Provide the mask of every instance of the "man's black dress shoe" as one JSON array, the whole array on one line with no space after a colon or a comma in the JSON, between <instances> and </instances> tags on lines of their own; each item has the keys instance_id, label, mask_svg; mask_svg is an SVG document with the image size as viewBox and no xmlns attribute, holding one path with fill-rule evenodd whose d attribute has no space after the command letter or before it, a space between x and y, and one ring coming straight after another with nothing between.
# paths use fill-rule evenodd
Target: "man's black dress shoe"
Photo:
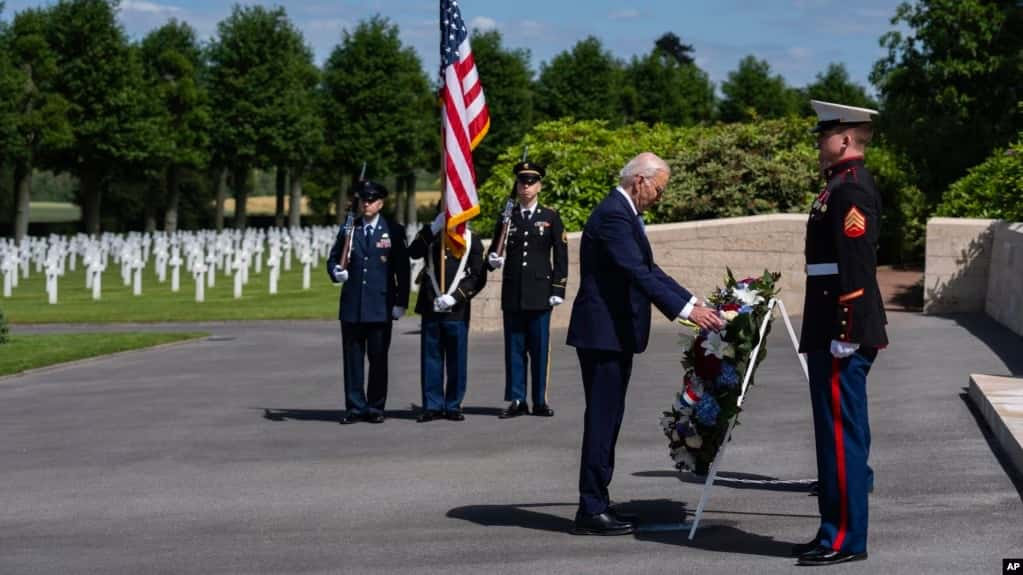
<instances>
[{"instance_id":1,"label":"man's black dress shoe","mask_svg":"<svg viewBox=\"0 0 1023 575\"><path fill-rule=\"evenodd\" d=\"M512 418L529 413L528 405L524 401L514 400L500 413L499 418L503 419Z\"/></svg>"},{"instance_id":2,"label":"man's black dress shoe","mask_svg":"<svg viewBox=\"0 0 1023 575\"><path fill-rule=\"evenodd\" d=\"M635 528L632 523L621 521L614 516L609 510L596 515L585 515L578 513L576 515L572 533L579 535L602 535L607 536L631 534Z\"/></svg>"},{"instance_id":3,"label":"man's black dress shoe","mask_svg":"<svg viewBox=\"0 0 1023 575\"><path fill-rule=\"evenodd\" d=\"M439 412L425 410L421 412L417 418L417 422L421 423L428 422L432 421L440 416Z\"/></svg>"},{"instance_id":4,"label":"man's black dress shoe","mask_svg":"<svg viewBox=\"0 0 1023 575\"><path fill-rule=\"evenodd\" d=\"M384 414L381 412L372 412L366 414L365 420L370 423L378 424L384 422L385 418Z\"/></svg>"},{"instance_id":5,"label":"man's black dress shoe","mask_svg":"<svg viewBox=\"0 0 1023 575\"><path fill-rule=\"evenodd\" d=\"M819 566L837 564L848 562L864 560L868 557L868 552L856 553L841 551L836 551L830 548L822 546L817 546L816 548L799 556L797 564L805 566Z\"/></svg>"},{"instance_id":6,"label":"man's black dress shoe","mask_svg":"<svg viewBox=\"0 0 1023 575\"><path fill-rule=\"evenodd\" d=\"M543 404L545 405L534 405L532 412L533 416L552 417L554 413L553 409L549 405Z\"/></svg>"},{"instance_id":7,"label":"man's black dress shoe","mask_svg":"<svg viewBox=\"0 0 1023 575\"><path fill-rule=\"evenodd\" d=\"M342 414L339 420L339 424L346 425L358 422L360 420L363 418L362 414L346 412Z\"/></svg>"},{"instance_id":8,"label":"man's black dress shoe","mask_svg":"<svg viewBox=\"0 0 1023 575\"><path fill-rule=\"evenodd\" d=\"M454 421L464 421L465 417L461 410L453 410L446 412L445 416L447 420Z\"/></svg>"},{"instance_id":9,"label":"man's black dress shoe","mask_svg":"<svg viewBox=\"0 0 1023 575\"><path fill-rule=\"evenodd\" d=\"M798 557L816 549L820 545L819 540L815 539L806 543L794 544L791 549L791 556Z\"/></svg>"}]
</instances>

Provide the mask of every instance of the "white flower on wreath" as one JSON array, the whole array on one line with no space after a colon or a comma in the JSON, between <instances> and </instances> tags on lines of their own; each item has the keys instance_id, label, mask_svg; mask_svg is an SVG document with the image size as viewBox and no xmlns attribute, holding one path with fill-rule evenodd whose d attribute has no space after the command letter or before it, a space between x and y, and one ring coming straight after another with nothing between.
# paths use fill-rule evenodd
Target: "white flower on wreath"
<instances>
[{"instance_id":1,"label":"white flower on wreath","mask_svg":"<svg viewBox=\"0 0 1023 575\"><path fill-rule=\"evenodd\" d=\"M689 436L685 439L685 445L693 449L700 449L702 446L702 437L698 434L694 434Z\"/></svg>"},{"instance_id":2,"label":"white flower on wreath","mask_svg":"<svg viewBox=\"0 0 1023 575\"><path fill-rule=\"evenodd\" d=\"M666 415L661 417L660 423L662 430L667 433L674 428L675 424L675 418L670 415Z\"/></svg>"},{"instance_id":3,"label":"white flower on wreath","mask_svg":"<svg viewBox=\"0 0 1023 575\"><path fill-rule=\"evenodd\" d=\"M737 287L732 289L733 296L745 305L753 306L764 301L763 297L759 295L758 291L749 288L744 284L740 284Z\"/></svg>"},{"instance_id":4,"label":"white flower on wreath","mask_svg":"<svg viewBox=\"0 0 1023 575\"><path fill-rule=\"evenodd\" d=\"M701 346L707 353L713 355L719 359L723 359L725 357L734 358L735 351L733 346L722 338L720 332L710 332L702 343Z\"/></svg>"},{"instance_id":5,"label":"white flower on wreath","mask_svg":"<svg viewBox=\"0 0 1023 575\"><path fill-rule=\"evenodd\" d=\"M679 447L671 450L671 457L674 462L683 466L683 467L691 469L695 467L695 458L689 453L685 447Z\"/></svg>"},{"instance_id":6,"label":"white flower on wreath","mask_svg":"<svg viewBox=\"0 0 1023 575\"><path fill-rule=\"evenodd\" d=\"M734 310L728 310L730 311L725 311L721 314L725 321L729 322L735 319L739 314L739 312Z\"/></svg>"}]
</instances>

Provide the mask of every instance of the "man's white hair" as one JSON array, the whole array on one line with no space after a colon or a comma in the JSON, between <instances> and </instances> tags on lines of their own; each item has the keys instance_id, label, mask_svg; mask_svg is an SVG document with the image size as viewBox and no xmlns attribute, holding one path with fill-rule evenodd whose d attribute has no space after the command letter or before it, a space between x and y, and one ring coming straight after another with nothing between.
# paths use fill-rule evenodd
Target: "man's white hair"
<instances>
[{"instance_id":1,"label":"man's white hair","mask_svg":"<svg viewBox=\"0 0 1023 575\"><path fill-rule=\"evenodd\" d=\"M646 179L654 178L659 172L663 172L670 176L671 172L670 168L666 162L656 155L650 152L643 152L632 158L620 172L619 177L619 185L623 188L627 188L631 186L636 176L642 176Z\"/></svg>"}]
</instances>

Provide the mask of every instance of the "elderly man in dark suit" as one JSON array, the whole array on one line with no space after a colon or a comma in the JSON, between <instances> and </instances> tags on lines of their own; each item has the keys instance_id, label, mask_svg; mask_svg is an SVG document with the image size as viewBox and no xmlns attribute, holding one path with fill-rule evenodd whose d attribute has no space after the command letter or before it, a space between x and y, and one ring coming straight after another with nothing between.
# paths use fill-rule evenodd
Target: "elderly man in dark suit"
<instances>
[{"instance_id":1,"label":"elderly man in dark suit","mask_svg":"<svg viewBox=\"0 0 1023 575\"><path fill-rule=\"evenodd\" d=\"M669 319L687 319L707 329L718 330L724 325L715 310L699 305L697 298L666 274L654 263L651 247L645 233L642 214L660 200L670 177L670 168L662 159L647 151L632 159L621 171L619 185L594 209L584 227L580 247L580 287L573 305L567 340L568 345L576 347L582 373L586 405L580 476L580 503L575 519L574 534L619 535L631 533L634 527L632 519L611 509L608 489L613 473L616 442L622 421L634 354L642 353L647 346L651 317L651 303Z\"/></svg>"}]
</instances>

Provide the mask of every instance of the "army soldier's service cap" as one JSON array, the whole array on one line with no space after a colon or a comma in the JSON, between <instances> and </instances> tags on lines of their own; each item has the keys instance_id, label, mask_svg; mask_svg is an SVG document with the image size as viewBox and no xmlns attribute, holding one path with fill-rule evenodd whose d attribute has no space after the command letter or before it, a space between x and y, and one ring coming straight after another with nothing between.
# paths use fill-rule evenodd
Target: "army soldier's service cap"
<instances>
[{"instance_id":1,"label":"army soldier's service cap","mask_svg":"<svg viewBox=\"0 0 1023 575\"><path fill-rule=\"evenodd\" d=\"M517 163L513 168L513 173L517 176L521 174L530 174L535 175L542 179L545 175L545 169L541 164L527 160Z\"/></svg>"},{"instance_id":2,"label":"army soldier's service cap","mask_svg":"<svg viewBox=\"0 0 1023 575\"><path fill-rule=\"evenodd\" d=\"M365 180L357 184L356 192L361 200L369 202L384 198L388 195L387 189L381 184L369 180Z\"/></svg>"},{"instance_id":3,"label":"army soldier's service cap","mask_svg":"<svg viewBox=\"0 0 1023 575\"><path fill-rule=\"evenodd\" d=\"M818 122L813 131L817 134L839 126L849 126L870 123L872 122L872 116L878 114L878 111L870 109L850 106L816 100L810 100L811 105L818 117Z\"/></svg>"}]
</instances>

